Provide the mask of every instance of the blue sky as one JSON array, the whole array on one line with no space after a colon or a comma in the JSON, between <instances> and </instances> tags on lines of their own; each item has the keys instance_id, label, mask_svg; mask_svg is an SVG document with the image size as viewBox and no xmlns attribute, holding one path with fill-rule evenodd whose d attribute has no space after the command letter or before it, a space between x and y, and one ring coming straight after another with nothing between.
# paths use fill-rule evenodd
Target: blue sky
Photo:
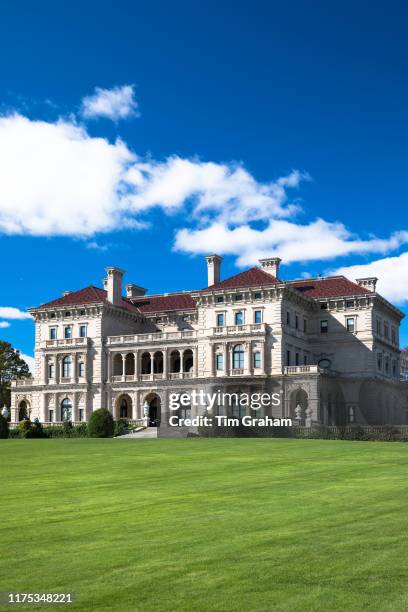
<instances>
[{"instance_id":1,"label":"blue sky","mask_svg":"<svg viewBox=\"0 0 408 612\"><path fill-rule=\"evenodd\" d=\"M7 308L25 309L91 283L100 285L106 265L119 265L127 271L126 280L148 287L150 293L202 287L206 281L203 253L216 250L224 255L223 277L255 263L258 256L279 254L284 259L283 278L341 270L354 279L357 275L380 275L379 290L404 310L408 302L407 112L408 102L408 8L399 2L254 2L97 2L21 2L17 0L0 6L0 242L2 270L0 293L0 336L28 354L33 354L33 323ZM403 326L402 342L408 343L408 325Z\"/></svg>"}]
</instances>

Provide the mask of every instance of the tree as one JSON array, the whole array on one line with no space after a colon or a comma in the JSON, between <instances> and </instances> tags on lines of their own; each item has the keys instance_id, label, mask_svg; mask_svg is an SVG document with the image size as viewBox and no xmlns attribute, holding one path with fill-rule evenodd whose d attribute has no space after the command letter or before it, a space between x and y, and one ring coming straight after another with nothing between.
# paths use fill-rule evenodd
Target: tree
<instances>
[{"instance_id":1,"label":"tree","mask_svg":"<svg viewBox=\"0 0 408 612\"><path fill-rule=\"evenodd\" d=\"M12 379L18 379L31 377L28 365L20 356L19 351L13 348L12 345L4 341L0 341L0 408L5 405L10 409L11 401L11 395L10 391Z\"/></svg>"}]
</instances>

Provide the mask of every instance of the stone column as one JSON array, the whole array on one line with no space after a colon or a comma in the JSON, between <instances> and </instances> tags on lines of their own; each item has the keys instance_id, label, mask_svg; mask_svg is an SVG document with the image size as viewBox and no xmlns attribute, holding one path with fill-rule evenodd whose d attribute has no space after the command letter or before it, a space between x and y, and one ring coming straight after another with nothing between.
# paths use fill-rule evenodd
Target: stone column
<instances>
[{"instance_id":1,"label":"stone column","mask_svg":"<svg viewBox=\"0 0 408 612\"><path fill-rule=\"evenodd\" d=\"M74 383L77 383L78 377L77 366L78 368L77 353L74 353L72 357L72 379Z\"/></svg>"},{"instance_id":2,"label":"stone column","mask_svg":"<svg viewBox=\"0 0 408 612\"><path fill-rule=\"evenodd\" d=\"M123 353L121 354L122 358L122 380L125 380L126 366L126 353Z\"/></svg>"},{"instance_id":3,"label":"stone column","mask_svg":"<svg viewBox=\"0 0 408 612\"><path fill-rule=\"evenodd\" d=\"M249 341L245 343L245 351L247 356L246 367L243 371L249 375L253 374L253 360L252 343L253 342ZM245 360L244 363L245 365Z\"/></svg>"},{"instance_id":4,"label":"stone column","mask_svg":"<svg viewBox=\"0 0 408 612\"><path fill-rule=\"evenodd\" d=\"M77 409L77 393L75 392L73 392L72 397L72 413L71 417L73 422L77 421L78 420Z\"/></svg>"},{"instance_id":5,"label":"stone column","mask_svg":"<svg viewBox=\"0 0 408 612\"><path fill-rule=\"evenodd\" d=\"M231 374L232 369L234 369L233 366L233 349L232 345L228 345L228 374Z\"/></svg>"},{"instance_id":6,"label":"stone column","mask_svg":"<svg viewBox=\"0 0 408 612\"><path fill-rule=\"evenodd\" d=\"M136 351L133 353L134 357L134 374L135 380L139 380L139 351Z\"/></svg>"},{"instance_id":7,"label":"stone column","mask_svg":"<svg viewBox=\"0 0 408 612\"><path fill-rule=\"evenodd\" d=\"M150 354L151 363L150 366L150 374L153 379L154 369L154 355L155 353L151 351Z\"/></svg>"},{"instance_id":8,"label":"stone column","mask_svg":"<svg viewBox=\"0 0 408 612\"><path fill-rule=\"evenodd\" d=\"M42 366L42 383L46 385L48 382L48 359L47 355L43 353L41 361Z\"/></svg>"},{"instance_id":9,"label":"stone column","mask_svg":"<svg viewBox=\"0 0 408 612\"><path fill-rule=\"evenodd\" d=\"M46 393L42 393L40 397L40 421L43 422L48 421L48 415L46 414L47 410L47 399L48 397Z\"/></svg>"},{"instance_id":10,"label":"stone column","mask_svg":"<svg viewBox=\"0 0 408 612\"><path fill-rule=\"evenodd\" d=\"M198 374L198 349L196 345L193 349L193 377L196 378L197 378Z\"/></svg>"},{"instance_id":11,"label":"stone column","mask_svg":"<svg viewBox=\"0 0 408 612\"><path fill-rule=\"evenodd\" d=\"M59 372L59 359L58 355L55 355L54 360L54 380L56 384L58 384L60 379Z\"/></svg>"},{"instance_id":12,"label":"stone column","mask_svg":"<svg viewBox=\"0 0 408 612\"><path fill-rule=\"evenodd\" d=\"M261 363L261 368L262 374L265 374L266 372L266 342L263 342L262 344L261 357L262 362Z\"/></svg>"},{"instance_id":13,"label":"stone column","mask_svg":"<svg viewBox=\"0 0 408 612\"><path fill-rule=\"evenodd\" d=\"M179 352L180 356L180 370L181 378L184 371L184 365L183 361L184 359L184 355L185 349L181 349Z\"/></svg>"},{"instance_id":14,"label":"stone column","mask_svg":"<svg viewBox=\"0 0 408 612\"><path fill-rule=\"evenodd\" d=\"M215 362L215 347L212 343L210 346L210 373L211 377L214 377L216 375Z\"/></svg>"},{"instance_id":15,"label":"stone column","mask_svg":"<svg viewBox=\"0 0 408 612\"><path fill-rule=\"evenodd\" d=\"M106 373L107 371L106 378L107 382L111 382L112 372L112 358L111 354L108 349L106 356ZM85 372L87 378L87 366L86 361L87 357L85 355Z\"/></svg>"},{"instance_id":16,"label":"stone column","mask_svg":"<svg viewBox=\"0 0 408 612\"><path fill-rule=\"evenodd\" d=\"M163 378L166 379L167 379L168 361L168 351L166 347L163 351Z\"/></svg>"}]
</instances>

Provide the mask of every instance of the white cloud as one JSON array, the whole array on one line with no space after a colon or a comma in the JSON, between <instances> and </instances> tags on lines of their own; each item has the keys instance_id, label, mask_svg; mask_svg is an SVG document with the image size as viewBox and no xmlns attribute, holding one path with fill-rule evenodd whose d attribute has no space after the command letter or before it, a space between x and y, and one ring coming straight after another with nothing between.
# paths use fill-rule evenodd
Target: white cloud
<instances>
[{"instance_id":1,"label":"white cloud","mask_svg":"<svg viewBox=\"0 0 408 612\"><path fill-rule=\"evenodd\" d=\"M255 265L260 259L272 255L280 256L285 263L325 260L352 254L385 253L408 241L408 232L397 232L387 239L370 238L363 240L350 233L341 223L330 223L320 219L305 225L297 224L288 220L274 219L263 229L255 229L246 224L233 228L217 221L202 229L182 229L177 232L174 249L186 252L203 254L213 252L238 256L237 262L239 266Z\"/></svg>"},{"instance_id":2,"label":"white cloud","mask_svg":"<svg viewBox=\"0 0 408 612\"><path fill-rule=\"evenodd\" d=\"M34 121L17 114L0 118L0 232L12 234L90 236L98 232L107 231L121 225L126 226L126 196L127 186L124 181L128 165L137 159L120 140L113 144L102 138L91 138L85 129L70 122L49 123L42 121Z\"/></svg>"},{"instance_id":3,"label":"white cloud","mask_svg":"<svg viewBox=\"0 0 408 612\"><path fill-rule=\"evenodd\" d=\"M394 303L402 305L408 303L408 252L404 252L398 256L379 259L366 264L341 267L330 272L336 274L342 274L353 280L358 278L371 277L378 277L377 291L389 300Z\"/></svg>"},{"instance_id":4,"label":"white cloud","mask_svg":"<svg viewBox=\"0 0 408 612\"><path fill-rule=\"evenodd\" d=\"M0 328L6 328L10 327L10 323L6 321L0 321Z\"/></svg>"},{"instance_id":5,"label":"white cloud","mask_svg":"<svg viewBox=\"0 0 408 612\"><path fill-rule=\"evenodd\" d=\"M95 235L119 229L144 229L149 226L145 215L154 208L160 208L167 214L180 214L180 228L176 233L174 249L192 254L218 252L237 256L238 266L254 265L262 257L278 255L287 263L298 261L327 260L352 254L378 253L384 255L408 242L408 232L398 232L384 239L371 236L364 238L353 234L342 224L319 219L303 224L295 219L300 206L288 196L309 176L295 170L273 181L258 182L240 163L216 163L173 156L163 161L138 157L121 139L111 143L104 138L90 136L85 126L77 124L74 119L51 122L31 120L19 114L0 117L0 233L45 236L66 236L88 238L87 248L103 251L106 247L95 239Z\"/></svg>"},{"instance_id":6,"label":"white cloud","mask_svg":"<svg viewBox=\"0 0 408 612\"><path fill-rule=\"evenodd\" d=\"M13 307L0 307L0 317L6 319L16 320L29 319L33 319L30 313L22 311L17 308Z\"/></svg>"},{"instance_id":7,"label":"white cloud","mask_svg":"<svg viewBox=\"0 0 408 612\"><path fill-rule=\"evenodd\" d=\"M0 118L0 232L11 234L25 234L48 236L62 235L86 237L120 228L144 228L149 225L140 216L153 207L161 207L166 213L179 212L188 205L192 206L194 219L201 224L216 216L230 222L241 223L273 217L283 217L292 214L295 208L288 200L286 190L297 186L303 176L296 171L274 182L259 183L241 165L208 163L174 157L162 162L144 161L119 140L112 144L102 138L91 137L83 126L67 120L53 123L31 120L18 114Z\"/></svg>"},{"instance_id":8,"label":"white cloud","mask_svg":"<svg viewBox=\"0 0 408 612\"><path fill-rule=\"evenodd\" d=\"M202 222L215 215L221 221L237 224L276 217L284 217L294 213L299 208L288 202L287 188L296 188L307 176L293 170L289 175L272 182L260 183L241 165L236 163L222 164L172 157L163 162L152 162L134 165L129 169L128 178L138 189L132 199L132 204L138 209L144 209L159 205L169 211L179 209L188 201L192 201L194 217Z\"/></svg>"},{"instance_id":9,"label":"white cloud","mask_svg":"<svg viewBox=\"0 0 408 612\"><path fill-rule=\"evenodd\" d=\"M34 374L34 366L35 362L34 357L20 352L20 356L27 364L31 373Z\"/></svg>"},{"instance_id":10,"label":"white cloud","mask_svg":"<svg viewBox=\"0 0 408 612\"><path fill-rule=\"evenodd\" d=\"M101 117L107 118L116 121L134 116L138 116L138 105L135 98L134 85L124 85L124 86L107 89L96 87L93 95L84 97L82 101L81 112L82 116L87 119L91 119Z\"/></svg>"}]
</instances>

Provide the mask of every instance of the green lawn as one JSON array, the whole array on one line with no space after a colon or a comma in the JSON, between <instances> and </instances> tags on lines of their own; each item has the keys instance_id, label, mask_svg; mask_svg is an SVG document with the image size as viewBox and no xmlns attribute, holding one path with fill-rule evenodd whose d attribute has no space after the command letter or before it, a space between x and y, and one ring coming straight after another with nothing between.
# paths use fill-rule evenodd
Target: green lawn
<instances>
[{"instance_id":1,"label":"green lawn","mask_svg":"<svg viewBox=\"0 0 408 612\"><path fill-rule=\"evenodd\" d=\"M302 610L408 610L408 444L282 439L80 440L8 440L0 442L1 488L1 522L0 591L59 592L74 591L77 602L68 608L79 610L203 611Z\"/></svg>"}]
</instances>

